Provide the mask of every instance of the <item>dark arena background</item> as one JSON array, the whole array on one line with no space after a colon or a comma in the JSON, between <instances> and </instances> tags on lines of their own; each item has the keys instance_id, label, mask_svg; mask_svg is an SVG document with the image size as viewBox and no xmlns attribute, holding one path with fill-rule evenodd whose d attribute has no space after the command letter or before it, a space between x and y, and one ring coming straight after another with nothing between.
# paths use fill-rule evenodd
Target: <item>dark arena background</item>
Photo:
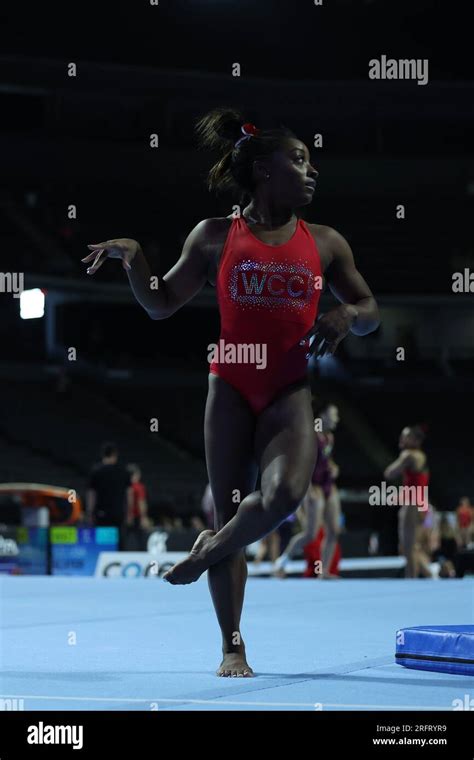
<instances>
[{"instance_id":1,"label":"dark arena background","mask_svg":"<svg viewBox=\"0 0 474 760\"><path fill-rule=\"evenodd\" d=\"M474 386L474 91L471 32L467 16L447 2L368 0L131 0L119 2L5 4L1 10L0 119L0 575L1 639L0 708L54 724L53 710L68 724L68 711L147 713L156 720L177 711L331 712L348 721L355 712L377 714L351 733L370 753L381 738L420 739L420 755L448 753L446 726L462 710L474 710L474 479L473 470ZM304 231L315 230L311 254L324 264L333 229L378 303L365 313L349 281L335 297L335 259L325 272L318 312L323 338L338 340L334 354L318 355L316 335L308 362L309 397L299 389L294 408L283 398L254 415L235 389L204 421L208 392L227 383L209 372L209 348L222 335L217 290L206 275L197 287L182 274L179 310L165 312L172 291L163 278L178 261L195 225L215 218L239 231L227 253L268 256L290 255ZM289 197L290 186L255 174L245 202L238 184L209 193L208 173L227 149L200 144L197 123L218 108L238 111L244 139L231 154L245 157L266 130L288 127L301 145L302 160L317 179L313 196L281 216L278 198ZM217 565L202 565L196 584L175 580L193 545L200 563L202 531L218 531L236 514L268 526L248 532L219 563L230 568L245 555L248 575L240 634L237 574L223 570L213 587ZM263 466L254 447L259 480L244 493L231 476L252 453L253 432L245 447L237 440L235 420L246 418L259 430L274 425L272 449ZM141 306L130 285L145 261L152 279L145 289L161 311ZM298 444L302 411L314 431L316 453L308 470L309 447ZM191 253L219 263L217 238L210 233ZM50 743L46 734L24 734L19 722L16 748ZM261 308L243 342L264 328L273 312ZM206 577L220 602L222 641ZM92 275L86 272L99 250L108 259ZM214 440L212 475L206 458L205 435ZM289 323L282 320L268 343L276 346ZM222 492L232 488L233 512L222 506ZM324 464L328 490L312 472ZM238 507L255 490L256 505ZM417 493L413 503L402 494L411 486ZM207 533L203 553L218 539ZM105 244L122 240L113 256ZM129 251L131 270L121 266ZM227 269L216 269L222 285ZM296 442L283 443L291 429ZM418 721L426 730L408 731Z\"/></svg>"}]
</instances>

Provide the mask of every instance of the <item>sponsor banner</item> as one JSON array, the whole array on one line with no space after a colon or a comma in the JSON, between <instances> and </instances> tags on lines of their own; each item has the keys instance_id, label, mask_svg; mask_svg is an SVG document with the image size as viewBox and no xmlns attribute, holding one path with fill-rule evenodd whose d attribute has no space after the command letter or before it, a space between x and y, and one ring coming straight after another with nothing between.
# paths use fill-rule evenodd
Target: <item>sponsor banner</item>
<instances>
[{"instance_id":1,"label":"sponsor banner","mask_svg":"<svg viewBox=\"0 0 474 760\"><path fill-rule=\"evenodd\" d=\"M93 576L99 555L105 551L115 552L118 548L119 534L118 528L105 526L81 528L70 526L58 526L50 529L51 557L51 571L52 575L73 576Z\"/></svg>"},{"instance_id":2,"label":"sponsor banner","mask_svg":"<svg viewBox=\"0 0 474 760\"><path fill-rule=\"evenodd\" d=\"M160 577L177 562L183 559L187 556L188 552L167 552L152 554L145 552L101 552L98 558L94 577L121 578Z\"/></svg>"}]
</instances>

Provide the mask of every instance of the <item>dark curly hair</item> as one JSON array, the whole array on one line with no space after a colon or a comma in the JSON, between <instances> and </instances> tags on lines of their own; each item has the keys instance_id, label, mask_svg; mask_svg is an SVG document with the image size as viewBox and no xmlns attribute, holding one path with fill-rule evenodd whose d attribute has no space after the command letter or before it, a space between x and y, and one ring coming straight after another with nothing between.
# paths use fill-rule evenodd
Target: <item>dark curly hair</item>
<instances>
[{"instance_id":1,"label":"dark curly hair","mask_svg":"<svg viewBox=\"0 0 474 760\"><path fill-rule=\"evenodd\" d=\"M272 129L263 129L257 124L258 134L243 142L236 148L235 143L242 135L241 127L248 121L239 110L229 107L218 107L209 112L196 123L196 130L201 148L215 149L221 153L221 157L210 169L207 180L208 189L218 194L228 190L240 190L242 200L249 197L255 189L255 183L252 176L253 162L258 158L263 158L282 148L287 140L291 138L297 139L295 134L283 125Z\"/></svg>"}]
</instances>

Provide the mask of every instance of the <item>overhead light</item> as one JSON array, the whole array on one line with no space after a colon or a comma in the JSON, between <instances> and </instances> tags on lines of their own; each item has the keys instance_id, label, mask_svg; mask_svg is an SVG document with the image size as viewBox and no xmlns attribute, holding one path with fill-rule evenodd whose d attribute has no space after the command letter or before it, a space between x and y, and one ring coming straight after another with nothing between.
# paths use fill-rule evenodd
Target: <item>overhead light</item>
<instances>
[{"instance_id":1,"label":"overhead light","mask_svg":"<svg viewBox=\"0 0 474 760\"><path fill-rule=\"evenodd\" d=\"M38 288L33 288L35 289L23 290L20 295L20 317L23 319L27 319L40 318L44 316L45 296L42 290Z\"/></svg>"}]
</instances>

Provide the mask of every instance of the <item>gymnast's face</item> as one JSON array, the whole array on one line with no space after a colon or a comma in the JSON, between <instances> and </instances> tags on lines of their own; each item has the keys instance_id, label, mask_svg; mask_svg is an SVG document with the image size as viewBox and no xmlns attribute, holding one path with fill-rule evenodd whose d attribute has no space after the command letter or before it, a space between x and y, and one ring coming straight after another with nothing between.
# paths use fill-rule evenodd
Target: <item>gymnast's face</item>
<instances>
[{"instance_id":1,"label":"gymnast's face","mask_svg":"<svg viewBox=\"0 0 474 760\"><path fill-rule=\"evenodd\" d=\"M308 149L304 143L297 139L288 138L281 149L277 150L264 163L264 172L260 174L262 185L268 189L268 193L271 199L276 205L288 206L293 208L310 204L315 190L318 173L312 164ZM266 180L266 172L271 176Z\"/></svg>"}]
</instances>

